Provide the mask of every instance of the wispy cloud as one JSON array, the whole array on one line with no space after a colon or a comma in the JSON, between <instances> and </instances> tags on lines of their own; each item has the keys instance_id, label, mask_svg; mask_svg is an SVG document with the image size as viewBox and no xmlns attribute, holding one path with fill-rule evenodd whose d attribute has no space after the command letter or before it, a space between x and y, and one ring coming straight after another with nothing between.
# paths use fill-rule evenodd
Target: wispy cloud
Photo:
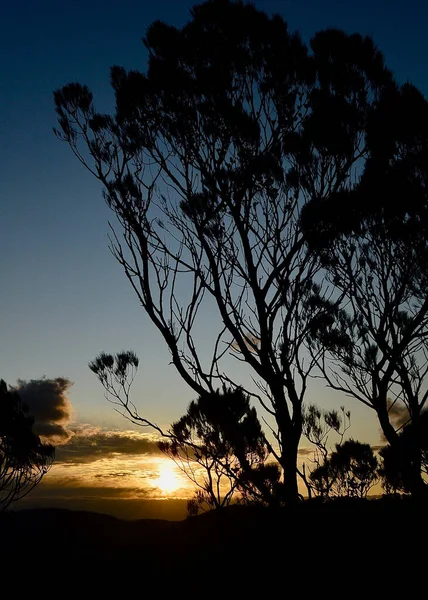
<instances>
[{"instance_id":1,"label":"wispy cloud","mask_svg":"<svg viewBox=\"0 0 428 600\"><path fill-rule=\"evenodd\" d=\"M315 448L316 447L309 448L311 447L304 447L298 449L298 455L300 456L304 456L313 455Z\"/></svg>"}]
</instances>

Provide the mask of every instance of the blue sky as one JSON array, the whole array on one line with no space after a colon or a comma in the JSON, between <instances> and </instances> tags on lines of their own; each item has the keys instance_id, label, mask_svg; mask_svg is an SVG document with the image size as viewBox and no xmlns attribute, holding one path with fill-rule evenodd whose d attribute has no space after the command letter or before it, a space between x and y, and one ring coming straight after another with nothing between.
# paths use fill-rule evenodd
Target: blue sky
<instances>
[{"instance_id":1,"label":"blue sky","mask_svg":"<svg viewBox=\"0 0 428 600\"><path fill-rule=\"evenodd\" d=\"M169 355L161 338L144 314L107 246L107 221L109 213L102 200L100 186L76 161L66 146L57 141L51 131L56 122L51 92L72 80L86 83L93 91L100 109L109 109L112 99L109 87L109 67L115 63L130 68L145 68L146 55L141 39L148 25L157 18L179 26L187 20L189 7L195 2L179 0L159 0L155 2L117 1L31 2L27 0L3 5L1 22L0 165L0 376L12 385L18 379L65 376L74 382L71 397L77 420L103 426L127 426L106 402L100 386L86 365L100 350L115 351L132 347L141 358L140 374L135 387L135 399L142 412L164 425L181 415L192 395L168 363ZM331 26L372 35L399 81L409 80L428 94L428 78L426 74L428 3L420 1L364 1L352 3L327 0L260 0L254 3L266 12L280 12L288 21L291 29L299 29L306 39L320 29ZM351 403L356 430L366 427L369 440L375 442L377 428L374 417L364 408ZM321 386L313 390L313 399L328 404L334 403L331 393Z\"/></svg>"}]
</instances>

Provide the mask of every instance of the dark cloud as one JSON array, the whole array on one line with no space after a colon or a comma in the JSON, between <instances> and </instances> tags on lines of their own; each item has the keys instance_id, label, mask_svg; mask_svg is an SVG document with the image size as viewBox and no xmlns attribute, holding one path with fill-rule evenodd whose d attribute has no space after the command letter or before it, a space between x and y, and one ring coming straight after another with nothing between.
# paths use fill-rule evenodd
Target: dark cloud
<instances>
[{"instance_id":1,"label":"dark cloud","mask_svg":"<svg viewBox=\"0 0 428 600\"><path fill-rule=\"evenodd\" d=\"M396 430L400 429L404 425L408 422L409 418L409 413L407 408L402 402L398 401L394 401L387 397L387 405L389 417L391 423ZM380 431L381 439L384 443L387 441L383 431Z\"/></svg>"},{"instance_id":2,"label":"dark cloud","mask_svg":"<svg viewBox=\"0 0 428 600\"><path fill-rule=\"evenodd\" d=\"M80 426L73 429L73 435L67 443L57 448L56 457L56 461L64 463L89 463L104 458L110 458L116 455L163 455L157 445L158 441L156 437L134 431L110 431L102 430L89 426Z\"/></svg>"},{"instance_id":3,"label":"dark cloud","mask_svg":"<svg viewBox=\"0 0 428 600\"><path fill-rule=\"evenodd\" d=\"M105 474L98 474L94 475L95 478L100 479L109 479L114 478L112 479L121 478L127 478L131 477L135 478L135 473L131 471L127 471L129 472L112 472Z\"/></svg>"},{"instance_id":4,"label":"dark cloud","mask_svg":"<svg viewBox=\"0 0 428 600\"><path fill-rule=\"evenodd\" d=\"M67 427L72 417L72 407L70 402L67 397L67 393L73 383L64 378L57 378L55 379L45 379L25 381L19 380L16 388L23 402L28 406L30 413L34 418L35 422L35 429L39 435L55 445L57 445L67 442L71 437L72 433Z\"/></svg>"},{"instance_id":5,"label":"dark cloud","mask_svg":"<svg viewBox=\"0 0 428 600\"><path fill-rule=\"evenodd\" d=\"M56 498L82 500L89 498L93 498L98 500L111 498L118 499L126 499L128 498L141 499L149 497L149 490L144 488L133 486L122 487L104 486L76 485L75 479L69 478L48 480L47 477L42 483L34 489L31 495L35 498L49 500Z\"/></svg>"},{"instance_id":6,"label":"dark cloud","mask_svg":"<svg viewBox=\"0 0 428 600\"><path fill-rule=\"evenodd\" d=\"M396 400L395 402L388 398L387 402L389 417L392 424L397 428L399 428L405 424L409 419L409 413L407 407L402 403Z\"/></svg>"},{"instance_id":7,"label":"dark cloud","mask_svg":"<svg viewBox=\"0 0 428 600\"><path fill-rule=\"evenodd\" d=\"M94 475L94 479L103 479L108 480L113 479L113 480L118 478L122 480L128 478L134 481L139 480L137 481L146 480L145 485L151 486L154 480L156 480L159 475L159 471L157 470L144 468L137 471L113 471L106 473L98 473Z\"/></svg>"}]
</instances>

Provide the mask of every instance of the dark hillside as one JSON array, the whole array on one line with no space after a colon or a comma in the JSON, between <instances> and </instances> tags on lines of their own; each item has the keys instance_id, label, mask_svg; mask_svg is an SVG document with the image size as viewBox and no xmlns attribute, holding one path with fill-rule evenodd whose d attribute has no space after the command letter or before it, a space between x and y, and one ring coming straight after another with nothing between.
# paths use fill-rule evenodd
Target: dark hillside
<instances>
[{"instance_id":1,"label":"dark hillside","mask_svg":"<svg viewBox=\"0 0 428 600\"><path fill-rule=\"evenodd\" d=\"M217 564L220 559L238 565L241 561L279 565L302 561L306 564L319 565L323 563L356 565L379 565L382 560L402 563L413 556L418 560L426 556L427 524L427 506L406 500L390 501L383 499L363 502L339 502L323 505L306 503L293 510L269 510L253 506L243 507L237 506L176 522L157 520L124 521L105 515L87 512L49 509L11 512L0 515L2 538L1 550L2 558L17 558L32 554L49 556L52 562L65 559L78 562L90 560L143 560L146 569L158 569L167 573L185 566L200 567ZM393 557L389 556L392 548L399 550ZM285 557L283 547L288 549ZM291 556L289 548L294 548Z\"/></svg>"}]
</instances>

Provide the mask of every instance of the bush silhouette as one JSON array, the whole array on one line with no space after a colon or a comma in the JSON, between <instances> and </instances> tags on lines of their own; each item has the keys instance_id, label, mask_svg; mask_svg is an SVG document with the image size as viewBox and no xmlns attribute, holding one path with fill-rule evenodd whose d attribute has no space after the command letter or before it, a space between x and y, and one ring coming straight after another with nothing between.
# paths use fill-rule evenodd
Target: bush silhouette
<instances>
[{"instance_id":1,"label":"bush silhouette","mask_svg":"<svg viewBox=\"0 0 428 600\"><path fill-rule=\"evenodd\" d=\"M325 498L329 496L355 498L365 498L378 479L378 462L370 445L351 439L341 444L337 444L336 449L325 461L310 473L310 479L318 495Z\"/></svg>"},{"instance_id":2,"label":"bush silhouette","mask_svg":"<svg viewBox=\"0 0 428 600\"><path fill-rule=\"evenodd\" d=\"M196 514L205 507L212 508L219 508L229 505L239 492L240 498L247 502L255 500L269 502L275 485L279 480L280 470L274 465L265 465L269 450L255 409L250 406L250 398L240 389L223 388L222 391L206 392L189 404L186 414L170 427L171 440L162 442L158 445L198 487L197 492L188 505L189 514Z\"/></svg>"}]
</instances>

